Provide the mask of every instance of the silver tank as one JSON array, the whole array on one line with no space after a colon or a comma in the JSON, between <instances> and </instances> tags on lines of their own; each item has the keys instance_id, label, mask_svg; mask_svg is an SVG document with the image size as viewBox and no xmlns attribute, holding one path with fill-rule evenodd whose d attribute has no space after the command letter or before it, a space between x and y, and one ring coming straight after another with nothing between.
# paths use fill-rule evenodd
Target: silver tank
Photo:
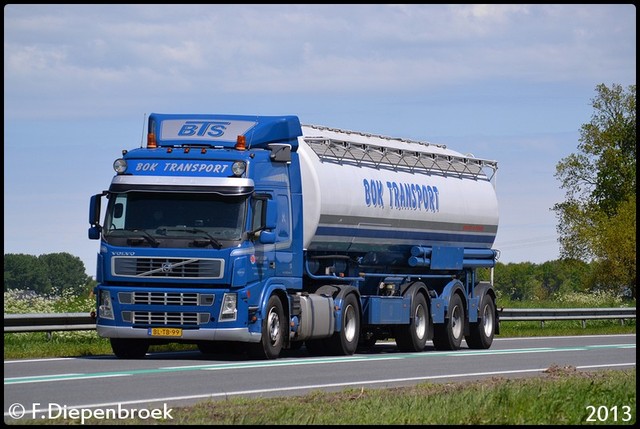
<instances>
[{"instance_id":1,"label":"silver tank","mask_svg":"<svg viewBox=\"0 0 640 429\"><path fill-rule=\"evenodd\" d=\"M350 252L383 251L414 246L456 246L470 248L492 248L498 228L498 205L495 187L496 162L462 154L440 145L303 124L298 148L302 174L303 198L304 248L308 250Z\"/></svg>"}]
</instances>

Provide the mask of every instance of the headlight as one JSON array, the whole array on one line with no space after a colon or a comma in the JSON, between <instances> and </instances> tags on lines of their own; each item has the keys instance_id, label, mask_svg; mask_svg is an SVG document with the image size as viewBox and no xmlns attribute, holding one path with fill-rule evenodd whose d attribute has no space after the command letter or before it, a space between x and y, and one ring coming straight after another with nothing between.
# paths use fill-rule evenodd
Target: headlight
<instances>
[{"instance_id":1,"label":"headlight","mask_svg":"<svg viewBox=\"0 0 640 429\"><path fill-rule=\"evenodd\" d=\"M114 315L110 293L107 291L101 290L100 293L99 298L98 317L106 319L114 320Z\"/></svg>"},{"instance_id":2,"label":"headlight","mask_svg":"<svg viewBox=\"0 0 640 429\"><path fill-rule=\"evenodd\" d=\"M117 174L122 174L126 172L127 168L127 161L121 158L114 161L113 166L114 169Z\"/></svg>"},{"instance_id":3,"label":"headlight","mask_svg":"<svg viewBox=\"0 0 640 429\"><path fill-rule=\"evenodd\" d=\"M232 171L234 175L234 176L238 177L242 176L245 172L246 168L246 164L241 161L237 161L233 163L232 167Z\"/></svg>"},{"instance_id":4,"label":"headlight","mask_svg":"<svg viewBox=\"0 0 640 429\"><path fill-rule=\"evenodd\" d=\"M236 320L237 314L237 294L233 293L224 293L223 300L220 313L219 321L231 321Z\"/></svg>"}]
</instances>

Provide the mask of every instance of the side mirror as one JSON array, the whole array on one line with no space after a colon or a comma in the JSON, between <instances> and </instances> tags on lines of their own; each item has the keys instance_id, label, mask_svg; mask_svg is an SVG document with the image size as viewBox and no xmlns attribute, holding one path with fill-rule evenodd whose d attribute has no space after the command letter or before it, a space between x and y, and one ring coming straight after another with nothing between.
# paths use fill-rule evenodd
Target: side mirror
<instances>
[{"instance_id":1,"label":"side mirror","mask_svg":"<svg viewBox=\"0 0 640 429\"><path fill-rule=\"evenodd\" d=\"M101 227L99 226L93 226L89 228L88 233L88 238L94 240L99 239L100 237L101 231Z\"/></svg>"},{"instance_id":2,"label":"side mirror","mask_svg":"<svg viewBox=\"0 0 640 429\"><path fill-rule=\"evenodd\" d=\"M90 225L94 226L98 226L100 221L101 205L101 199L104 194L98 194L94 195L90 198L89 217L89 221Z\"/></svg>"},{"instance_id":3,"label":"side mirror","mask_svg":"<svg viewBox=\"0 0 640 429\"><path fill-rule=\"evenodd\" d=\"M89 222L91 226L88 232L89 239L99 239L101 232L102 228L100 225L101 203L101 198L106 195L106 191L102 193L94 195L90 198L89 217Z\"/></svg>"},{"instance_id":4,"label":"side mirror","mask_svg":"<svg viewBox=\"0 0 640 429\"><path fill-rule=\"evenodd\" d=\"M271 244L275 243L276 239L276 235L275 232L269 231L264 231L264 230L260 232L259 237L259 242L263 244Z\"/></svg>"}]
</instances>

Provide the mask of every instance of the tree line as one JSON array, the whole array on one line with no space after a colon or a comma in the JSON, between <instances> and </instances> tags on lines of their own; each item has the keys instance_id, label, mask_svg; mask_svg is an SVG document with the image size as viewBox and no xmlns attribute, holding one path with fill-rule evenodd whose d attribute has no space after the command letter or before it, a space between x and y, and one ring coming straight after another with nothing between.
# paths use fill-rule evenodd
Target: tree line
<instances>
[{"instance_id":1,"label":"tree line","mask_svg":"<svg viewBox=\"0 0 640 429\"><path fill-rule=\"evenodd\" d=\"M92 277L87 275L85 266L81 259L66 252L59 253L43 254L39 256L27 254L4 254L4 291L12 289L33 291L41 295L62 295L66 293L76 296L89 294L95 282Z\"/></svg>"},{"instance_id":2,"label":"tree line","mask_svg":"<svg viewBox=\"0 0 640 429\"><path fill-rule=\"evenodd\" d=\"M531 262L511 263L506 264L498 262L494 270L494 286L500 297L512 301L542 301L551 300L560 295L571 293L584 293L599 290L621 295L630 295L630 291L615 284L598 284L594 275L598 268L595 262L588 263L572 259L561 259L537 264ZM4 291L12 289L33 291L42 295L61 295L67 293L77 296L86 296L96 284L92 277L86 275L85 267L80 258L67 253L54 253L37 256L24 254L4 254ZM490 273L488 269L481 269L480 279L489 280Z\"/></svg>"}]
</instances>

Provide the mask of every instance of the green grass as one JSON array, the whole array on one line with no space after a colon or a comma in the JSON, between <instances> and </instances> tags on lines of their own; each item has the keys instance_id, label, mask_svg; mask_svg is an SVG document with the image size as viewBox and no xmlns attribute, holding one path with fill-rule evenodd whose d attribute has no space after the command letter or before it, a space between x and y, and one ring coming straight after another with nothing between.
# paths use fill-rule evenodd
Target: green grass
<instances>
[{"instance_id":1,"label":"green grass","mask_svg":"<svg viewBox=\"0 0 640 429\"><path fill-rule=\"evenodd\" d=\"M611 424L635 425L636 419L636 368L626 370L587 372L577 371L573 368L557 367L548 370L543 376L515 379L497 378L481 381L449 383L422 383L412 387L377 389L347 389L337 393L312 392L303 396L249 399L245 398L234 398L216 401L204 401L193 406L171 408L170 420L141 419L109 420L92 418L81 422L88 425L115 424L129 425L154 424L189 425L384 425L392 424L411 425L437 424L450 425L556 425ZM79 424L81 419L20 421L21 424Z\"/></svg>"}]
</instances>

